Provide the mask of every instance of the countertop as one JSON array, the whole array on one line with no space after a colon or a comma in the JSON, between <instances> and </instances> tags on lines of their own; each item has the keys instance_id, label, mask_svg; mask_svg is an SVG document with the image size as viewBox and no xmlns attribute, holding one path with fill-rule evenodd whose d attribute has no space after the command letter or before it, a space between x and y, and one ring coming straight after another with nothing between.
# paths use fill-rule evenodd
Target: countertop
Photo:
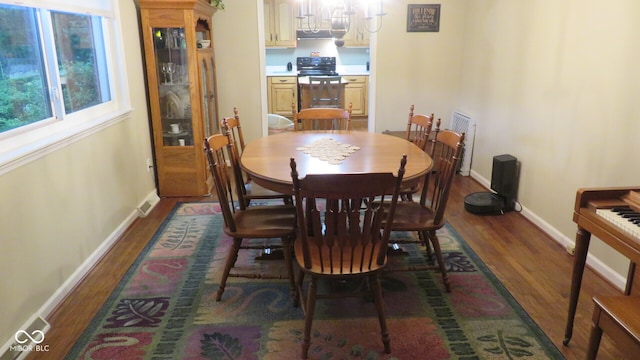
<instances>
[{"instance_id":1,"label":"countertop","mask_svg":"<svg viewBox=\"0 0 640 360\"><path fill-rule=\"evenodd\" d=\"M337 66L336 71L340 76L369 75L369 71L367 71L365 65L345 65L341 66ZM297 76L297 70L295 66L293 67L292 71L287 71L285 66L266 66L266 76Z\"/></svg>"}]
</instances>

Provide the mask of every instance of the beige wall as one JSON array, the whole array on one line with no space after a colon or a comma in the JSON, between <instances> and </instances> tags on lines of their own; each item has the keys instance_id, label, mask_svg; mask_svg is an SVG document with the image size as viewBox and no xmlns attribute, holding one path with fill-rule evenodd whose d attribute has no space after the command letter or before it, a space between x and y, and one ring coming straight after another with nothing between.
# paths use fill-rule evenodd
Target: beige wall
<instances>
[{"instance_id":1,"label":"beige wall","mask_svg":"<svg viewBox=\"0 0 640 360\"><path fill-rule=\"evenodd\" d=\"M490 180L493 155L508 153L514 155L522 163L519 198L526 209L525 213L545 228L558 231L558 237L573 241L576 227L571 218L576 191L580 187L605 186L637 186L640 182L640 141L640 104L638 98L640 87L640 44L638 37L636 16L640 11L640 2L633 0L608 1L606 5L595 1L541 1L475 0L467 2L466 30L463 45L460 92L456 98L455 108L470 114L478 122L472 169L479 176ZM596 241L591 248L597 257L620 274L626 274L627 261L609 248ZM593 260L592 265L603 265Z\"/></svg>"},{"instance_id":2,"label":"beige wall","mask_svg":"<svg viewBox=\"0 0 640 360\"><path fill-rule=\"evenodd\" d=\"M465 26L465 13L466 1L448 0L438 1L441 5L441 19L439 32L406 32L407 4L434 3L433 1L402 0L385 2L385 11L388 15L384 16L382 29L373 36L376 43L375 48L372 52L372 68L374 83L375 99L369 100L374 104L376 133L386 130L402 130L406 128L407 115L411 104L415 104L415 111L419 113L434 113L436 118L442 118L444 124L448 124L449 118L458 98L460 82L460 69L462 65L462 39Z\"/></svg>"},{"instance_id":3,"label":"beige wall","mask_svg":"<svg viewBox=\"0 0 640 360\"><path fill-rule=\"evenodd\" d=\"M126 70L128 74L131 100L134 110L129 118L46 156L0 176L1 199L0 204L0 273L3 277L0 281L0 320L0 346L13 337L16 331L51 298L61 286L106 239L136 213L136 207L155 187L153 175L145 170L146 160L151 154L146 100L139 40L137 36L125 36ZM138 29L136 10L131 0L120 0L123 29Z\"/></svg>"},{"instance_id":4,"label":"beige wall","mask_svg":"<svg viewBox=\"0 0 640 360\"><path fill-rule=\"evenodd\" d=\"M234 107L238 108L244 135L246 142L266 134L266 115L267 111L266 94L266 79L264 53L263 29L264 29L262 16L263 10L262 0L235 0L225 2L225 10L216 12L213 18L214 34L214 45L216 49L216 64L219 99L219 114L221 118L232 116Z\"/></svg>"}]
</instances>

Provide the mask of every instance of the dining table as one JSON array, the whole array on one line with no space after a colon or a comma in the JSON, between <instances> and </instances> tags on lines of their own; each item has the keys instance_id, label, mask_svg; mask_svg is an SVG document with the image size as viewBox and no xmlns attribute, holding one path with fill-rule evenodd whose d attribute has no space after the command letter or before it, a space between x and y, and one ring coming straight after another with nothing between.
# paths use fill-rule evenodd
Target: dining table
<instances>
[{"instance_id":1,"label":"dining table","mask_svg":"<svg viewBox=\"0 0 640 360\"><path fill-rule=\"evenodd\" d=\"M289 131L263 137L253 140L247 144L241 155L241 166L254 182L268 189L287 194L293 194L290 159L295 158L299 177L309 174L384 173L397 174L402 156L407 155L403 185L411 185L419 182L421 177L431 170L434 162L429 155L413 143L400 137L379 133L349 130L329 130L323 131L315 130L313 131Z\"/></svg>"}]
</instances>

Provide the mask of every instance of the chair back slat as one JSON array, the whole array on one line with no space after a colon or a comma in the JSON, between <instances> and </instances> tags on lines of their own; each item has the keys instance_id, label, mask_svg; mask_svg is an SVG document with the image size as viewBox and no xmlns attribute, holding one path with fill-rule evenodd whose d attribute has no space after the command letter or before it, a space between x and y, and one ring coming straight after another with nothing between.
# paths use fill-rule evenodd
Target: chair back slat
<instances>
[{"instance_id":1,"label":"chair back slat","mask_svg":"<svg viewBox=\"0 0 640 360\"><path fill-rule=\"evenodd\" d=\"M320 175L308 174L301 180L298 176L295 160L291 159L292 176L298 217L298 224L305 268L321 274L346 275L377 270L386 264L386 249L393 217L406 162L406 156L402 157L397 177L390 173L324 174Z\"/></svg>"}]
</instances>

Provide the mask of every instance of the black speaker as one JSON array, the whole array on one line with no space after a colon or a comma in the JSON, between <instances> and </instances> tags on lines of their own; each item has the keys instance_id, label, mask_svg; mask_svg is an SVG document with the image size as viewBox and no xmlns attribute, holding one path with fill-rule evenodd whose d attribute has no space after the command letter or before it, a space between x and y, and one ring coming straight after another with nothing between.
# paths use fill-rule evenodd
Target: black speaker
<instances>
[{"instance_id":1,"label":"black speaker","mask_svg":"<svg viewBox=\"0 0 640 360\"><path fill-rule=\"evenodd\" d=\"M517 192L517 160L514 156L507 154L495 156L494 155L491 182L491 189L493 190L499 195L505 198L505 210L512 210L513 208Z\"/></svg>"}]
</instances>

